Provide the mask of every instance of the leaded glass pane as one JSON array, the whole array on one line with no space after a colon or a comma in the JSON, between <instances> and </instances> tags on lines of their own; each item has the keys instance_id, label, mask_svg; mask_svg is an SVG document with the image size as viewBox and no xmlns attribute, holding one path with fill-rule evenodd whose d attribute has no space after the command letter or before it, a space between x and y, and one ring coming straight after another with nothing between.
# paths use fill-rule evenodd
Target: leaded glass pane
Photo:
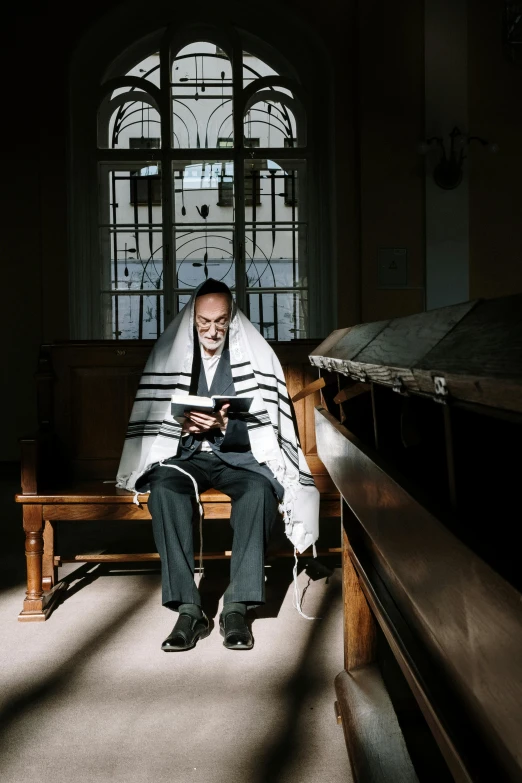
<instances>
[{"instance_id":1,"label":"leaded glass pane","mask_svg":"<svg viewBox=\"0 0 522 783\"><path fill-rule=\"evenodd\" d=\"M160 86L160 57L159 52L155 52L146 57L129 70L126 75L132 76L146 80L158 87Z\"/></svg>"},{"instance_id":2,"label":"leaded glass pane","mask_svg":"<svg viewBox=\"0 0 522 783\"><path fill-rule=\"evenodd\" d=\"M276 90L271 91L263 90L263 99L258 100L249 107L244 118L244 131L245 145L250 137L259 138L261 147L270 148L293 146L298 146L297 123L292 108L284 102L284 98L277 99L278 94Z\"/></svg>"},{"instance_id":3,"label":"leaded glass pane","mask_svg":"<svg viewBox=\"0 0 522 783\"><path fill-rule=\"evenodd\" d=\"M173 148L217 148L219 136L233 139L233 114L232 70L230 60L224 52L216 53L216 45L205 42L197 42L183 48L174 59L172 67Z\"/></svg>"},{"instance_id":4,"label":"leaded glass pane","mask_svg":"<svg viewBox=\"0 0 522 783\"><path fill-rule=\"evenodd\" d=\"M307 222L297 196L297 180L301 188L305 180L306 169L304 161L246 159L245 164L245 180L251 180L250 191L259 195L245 206L245 251L247 278L248 305L253 321L268 339L289 339L306 336L307 242ZM256 289L261 289L262 293L255 294Z\"/></svg>"},{"instance_id":5,"label":"leaded glass pane","mask_svg":"<svg viewBox=\"0 0 522 783\"><path fill-rule=\"evenodd\" d=\"M254 55L244 52L243 55L243 87L245 88L251 84L257 79L264 76L278 75L277 72L266 63Z\"/></svg>"},{"instance_id":6,"label":"leaded glass pane","mask_svg":"<svg viewBox=\"0 0 522 783\"><path fill-rule=\"evenodd\" d=\"M105 165L100 166L103 173L101 185L100 214L101 223L121 228L143 224L160 224L162 217L161 205L162 197L161 168L159 161L152 160L111 166Z\"/></svg>"},{"instance_id":7,"label":"leaded glass pane","mask_svg":"<svg viewBox=\"0 0 522 783\"><path fill-rule=\"evenodd\" d=\"M155 329L155 336L159 335L163 322L163 238L161 220L161 181L158 162L133 164L132 170L123 164L111 166L101 165L100 212L100 251L104 260L102 289L105 305L105 335L123 339L124 335L132 333L139 339ZM152 290L159 292L152 297L142 292Z\"/></svg>"},{"instance_id":8,"label":"leaded glass pane","mask_svg":"<svg viewBox=\"0 0 522 783\"><path fill-rule=\"evenodd\" d=\"M159 147L161 136L161 121L155 99L144 91L134 87L129 87L118 91L104 101L100 109L98 120L98 146L102 148L119 149L149 149Z\"/></svg>"},{"instance_id":9,"label":"leaded glass pane","mask_svg":"<svg viewBox=\"0 0 522 783\"><path fill-rule=\"evenodd\" d=\"M98 148L127 149L131 148L130 139L161 139L161 122L156 98L150 92L151 84L159 88L160 80L159 63L160 65L159 53L150 55L139 62L124 75L143 80L141 85L132 84L118 88L105 97L100 106L98 114Z\"/></svg>"},{"instance_id":10,"label":"leaded glass pane","mask_svg":"<svg viewBox=\"0 0 522 783\"><path fill-rule=\"evenodd\" d=\"M293 292L255 293L248 293L247 306L247 315L254 325L267 340L286 341L307 337L306 325L308 316L307 303L307 290Z\"/></svg>"},{"instance_id":11,"label":"leaded glass pane","mask_svg":"<svg viewBox=\"0 0 522 783\"><path fill-rule=\"evenodd\" d=\"M121 229L107 226L100 229L101 249L110 265L109 272L105 277L106 283L105 290L131 290L163 289L163 268L162 235L161 228L137 226L132 229Z\"/></svg>"},{"instance_id":12,"label":"leaded glass pane","mask_svg":"<svg viewBox=\"0 0 522 783\"><path fill-rule=\"evenodd\" d=\"M234 167L232 161L210 161L193 160L189 161L176 161L173 165L174 203L174 241L176 265L175 289L192 289L209 277L221 280L231 287L235 284L234 231Z\"/></svg>"},{"instance_id":13,"label":"leaded glass pane","mask_svg":"<svg viewBox=\"0 0 522 783\"><path fill-rule=\"evenodd\" d=\"M105 334L108 339L157 339L164 328L164 318L163 295L131 295L119 294L110 296L104 295L108 303L105 310L108 317L105 330Z\"/></svg>"}]
</instances>

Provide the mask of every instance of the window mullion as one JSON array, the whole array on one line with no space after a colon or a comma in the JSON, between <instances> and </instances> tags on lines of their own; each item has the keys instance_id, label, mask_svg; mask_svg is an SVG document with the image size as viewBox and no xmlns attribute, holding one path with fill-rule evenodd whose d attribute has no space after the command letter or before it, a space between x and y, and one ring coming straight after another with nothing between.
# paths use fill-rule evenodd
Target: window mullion
<instances>
[{"instance_id":1,"label":"window mullion","mask_svg":"<svg viewBox=\"0 0 522 783\"><path fill-rule=\"evenodd\" d=\"M175 316L177 299L174 294L176 261L175 256L175 246L173 240L173 221L174 215L173 192L173 179L172 164L170 152L172 144L171 74L170 41L166 34L162 40L160 51L160 88L161 143L162 182L163 272L164 310L165 329Z\"/></svg>"},{"instance_id":2,"label":"window mullion","mask_svg":"<svg viewBox=\"0 0 522 783\"><path fill-rule=\"evenodd\" d=\"M243 132L243 77L242 46L236 44L233 51L232 66L233 88L233 102L234 152L234 163L235 235L234 240L235 262L236 292L236 300L238 307L246 313L246 263L245 240L245 205L244 182L244 155Z\"/></svg>"}]
</instances>

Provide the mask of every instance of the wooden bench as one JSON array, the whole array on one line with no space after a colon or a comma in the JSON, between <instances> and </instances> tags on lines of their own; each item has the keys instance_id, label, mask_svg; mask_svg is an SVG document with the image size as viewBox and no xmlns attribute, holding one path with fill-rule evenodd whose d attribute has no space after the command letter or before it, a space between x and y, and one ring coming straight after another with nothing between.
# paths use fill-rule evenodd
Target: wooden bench
<instances>
[{"instance_id":1,"label":"wooden bench","mask_svg":"<svg viewBox=\"0 0 522 783\"><path fill-rule=\"evenodd\" d=\"M154 341L84 341L58 343L42 346L36 375L39 430L36 436L21 440L22 491L15 500L23 505L23 524L26 537L27 592L19 619L23 621L45 621L62 596L67 584L58 580L58 567L65 562L130 562L159 560L157 552L110 554L78 554L66 561L55 550L55 526L58 521L119 520L148 520L147 495L139 495L140 506L133 503L133 493L116 488L114 484L130 412L144 365ZM339 494L318 457L315 440L314 407L319 401L319 391L295 403L295 407L302 447L321 494L321 517L340 518ZM284 370L290 397L314 380L318 373L310 365L308 357L317 342L298 341L274 345ZM202 494L205 519L227 519L230 515L230 498L219 491L210 490ZM231 553L225 550L220 552L205 552L204 559L227 558ZM340 548L330 547L323 554L341 552ZM290 547L284 554L293 553Z\"/></svg>"},{"instance_id":2,"label":"wooden bench","mask_svg":"<svg viewBox=\"0 0 522 783\"><path fill-rule=\"evenodd\" d=\"M479 783L522 781L522 578L518 540L521 457L518 447L522 433L522 293L506 297L462 303L388 321L362 324L334 332L309 357L317 368L337 371L340 390L333 398L324 392L325 407L315 409L318 451L340 492L343 527L344 669L335 680L339 715L345 734L354 779L361 783L416 783L420 781Z\"/></svg>"}]
</instances>

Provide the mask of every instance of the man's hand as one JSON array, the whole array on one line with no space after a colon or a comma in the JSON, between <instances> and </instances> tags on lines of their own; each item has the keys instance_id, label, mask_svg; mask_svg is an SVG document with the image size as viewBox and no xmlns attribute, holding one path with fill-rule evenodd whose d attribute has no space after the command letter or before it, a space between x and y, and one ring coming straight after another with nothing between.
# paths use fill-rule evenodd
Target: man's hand
<instances>
[{"instance_id":1,"label":"man's hand","mask_svg":"<svg viewBox=\"0 0 522 783\"><path fill-rule=\"evenodd\" d=\"M185 411L186 418L182 428L182 434L197 433L206 432L212 429L218 428L222 430L226 430L228 419L226 412L230 404L226 402L219 411L210 415L194 411Z\"/></svg>"}]
</instances>

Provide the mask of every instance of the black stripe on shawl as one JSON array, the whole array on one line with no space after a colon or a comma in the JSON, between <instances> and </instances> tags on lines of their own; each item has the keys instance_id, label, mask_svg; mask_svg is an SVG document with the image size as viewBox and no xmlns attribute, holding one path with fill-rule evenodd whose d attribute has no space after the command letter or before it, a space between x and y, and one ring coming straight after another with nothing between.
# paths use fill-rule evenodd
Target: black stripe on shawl
<instances>
[{"instance_id":1,"label":"black stripe on shawl","mask_svg":"<svg viewBox=\"0 0 522 783\"><path fill-rule=\"evenodd\" d=\"M258 421L263 420L267 423L270 423L270 419L269 414L263 411L261 411L254 413L247 413L242 416L242 420L246 422L247 424L252 421Z\"/></svg>"},{"instance_id":2,"label":"black stripe on shawl","mask_svg":"<svg viewBox=\"0 0 522 783\"><path fill-rule=\"evenodd\" d=\"M138 390L143 389L159 389L163 390L181 388L185 388L180 384L163 384L159 385L153 384L141 384L138 386Z\"/></svg>"},{"instance_id":3,"label":"black stripe on shawl","mask_svg":"<svg viewBox=\"0 0 522 783\"><path fill-rule=\"evenodd\" d=\"M141 376L159 376L161 377L166 376L170 376L174 377L179 375L180 376L191 377L191 373L177 372L143 372Z\"/></svg>"},{"instance_id":4,"label":"black stripe on shawl","mask_svg":"<svg viewBox=\"0 0 522 783\"><path fill-rule=\"evenodd\" d=\"M273 400L268 398L262 397L263 401L268 404L269 403L273 404L278 406L278 410L280 414L284 416L293 422L292 416L284 411L279 405L279 400ZM255 389L249 389L247 390L241 390L241 395L249 391L255 391Z\"/></svg>"},{"instance_id":5,"label":"black stripe on shawl","mask_svg":"<svg viewBox=\"0 0 522 783\"><path fill-rule=\"evenodd\" d=\"M153 402L162 401L171 401L171 396L167 396L169 397L136 397L135 400L136 402L141 401L149 401Z\"/></svg>"},{"instance_id":6,"label":"black stripe on shawl","mask_svg":"<svg viewBox=\"0 0 522 783\"><path fill-rule=\"evenodd\" d=\"M155 425L153 424L161 425L163 420L133 420L135 421L130 421L128 427L135 426L142 424L149 425Z\"/></svg>"},{"instance_id":7,"label":"black stripe on shawl","mask_svg":"<svg viewBox=\"0 0 522 783\"><path fill-rule=\"evenodd\" d=\"M190 386L182 384L167 385L169 384L162 385L142 384L138 386L137 394L141 390L147 391L148 390L156 390L160 392L167 390L174 390L178 389L190 392ZM153 396L148 396L140 397L136 396L135 401L170 401L172 395L168 397L160 397L152 395Z\"/></svg>"},{"instance_id":8,"label":"black stripe on shawl","mask_svg":"<svg viewBox=\"0 0 522 783\"><path fill-rule=\"evenodd\" d=\"M290 420L293 421L292 416L284 411L279 405L279 404L278 400L271 400L263 397L263 400L268 403L272 403L278 405L278 412Z\"/></svg>"},{"instance_id":9,"label":"black stripe on shawl","mask_svg":"<svg viewBox=\"0 0 522 783\"><path fill-rule=\"evenodd\" d=\"M237 382L242 382L248 380L254 379L255 377L254 373L251 373L247 375L237 376L233 376L233 379L234 383Z\"/></svg>"},{"instance_id":10,"label":"black stripe on shawl","mask_svg":"<svg viewBox=\"0 0 522 783\"><path fill-rule=\"evenodd\" d=\"M145 424L138 424L138 426L133 425L129 423L128 431L144 430L149 429L154 429L159 430L163 422L159 421L152 424L147 423Z\"/></svg>"},{"instance_id":11,"label":"black stripe on shawl","mask_svg":"<svg viewBox=\"0 0 522 783\"><path fill-rule=\"evenodd\" d=\"M272 374L264 373L260 371L256 370L254 370L255 375L260 375L264 377L271 378L275 379L278 383L282 385L286 388L286 383L278 378L276 375Z\"/></svg>"},{"instance_id":12,"label":"black stripe on shawl","mask_svg":"<svg viewBox=\"0 0 522 783\"><path fill-rule=\"evenodd\" d=\"M278 441L283 442L293 449L297 456L298 452L297 446L293 446L295 445L290 441L284 438L282 435L278 434Z\"/></svg>"},{"instance_id":13,"label":"black stripe on shawl","mask_svg":"<svg viewBox=\"0 0 522 783\"><path fill-rule=\"evenodd\" d=\"M283 400L284 402L289 403L289 397L284 395L279 391L277 387L259 383L258 387L265 390L270 391L278 395L279 399Z\"/></svg>"},{"instance_id":14,"label":"black stripe on shawl","mask_svg":"<svg viewBox=\"0 0 522 783\"><path fill-rule=\"evenodd\" d=\"M289 450L288 446L284 443L280 443L280 447L283 452L296 469L299 470L299 463L297 455L295 454L293 450Z\"/></svg>"},{"instance_id":15,"label":"black stripe on shawl","mask_svg":"<svg viewBox=\"0 0 522 783\"><path fill-rule=\"evenodd\" d=\"M242 395L250 392L254 392L258 390L258 389L257 385L256 387L253 387L245 389L239 390L239 394Z\"/></svg>"},{"instance_id":16,"label":"black stripe on shawl","mask_svg":"<svg viewBox=\"0 0 522 783\"><path fill-rule=\"evenodd\" d=\"M250 430L269 426L269 423L265 422L255 421L257 422L248 423L247 425L247 429Z\"/></svg>"},{"instance_id":17,"label":"black stripe on shawl","mask_svg":"<svg viewBox=\"0 0 522 783\"><path fill-rule=\"evenodd\" d=\"M248 361L245 362L236 364L232 365L232 364L230 365L231 369L234 369L250 365L250 362Z\"/></svg>"}]
</instances>

